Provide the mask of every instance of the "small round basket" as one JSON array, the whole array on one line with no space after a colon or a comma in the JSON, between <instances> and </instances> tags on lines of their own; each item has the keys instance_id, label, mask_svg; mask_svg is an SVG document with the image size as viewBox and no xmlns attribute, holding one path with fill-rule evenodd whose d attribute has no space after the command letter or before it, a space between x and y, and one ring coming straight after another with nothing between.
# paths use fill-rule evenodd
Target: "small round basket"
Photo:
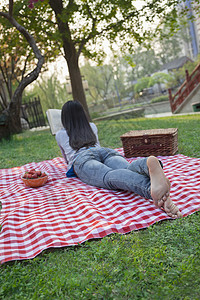
<instances>
[{"instance_id":1,"label":"small round basket","mask_svg":"<svg viewBox=\"0 0 200 300\"><path fill-rule=\"evenodd\" d=\"M22 178L24 177L22 175L21 178L24 183L27 187L30 187L35 188L43 186L47 181L48 179L48 175L45 175L47 176L31 179Z\"/></svg>"}]
</instances>

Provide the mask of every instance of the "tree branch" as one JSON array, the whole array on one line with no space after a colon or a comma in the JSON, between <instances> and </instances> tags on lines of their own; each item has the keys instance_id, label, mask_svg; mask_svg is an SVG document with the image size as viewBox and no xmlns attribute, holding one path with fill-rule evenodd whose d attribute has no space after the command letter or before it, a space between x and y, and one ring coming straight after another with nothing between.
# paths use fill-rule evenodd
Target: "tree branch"
<instances>
[{"instance_id":1,"label":"tree branch","mask_svg":"<svg viewBox=\"0 0 200 300\"><path fill-rule=\"evenodd\" d=\"M79 47L78 51L78 55L79 57L81 53L84 46L87 42L88 41L94 36L96 31L95 32L96 22L96 18L93 17L92 13L88 4L89 3L86 3L86 7L89 15L92 20L92 27L91 31L86 39L83 39Z\"/></svg>"},{"instance_id":2,"label":"tree branch","mask_svg":"<svg viewBox=\"0 0 200 300\"><path fill-rule=\"evenodd\" d=\"M4 109L6 108L8 104L7 100L6 93L4 85L4 79L0 79L0 90L1 102L0 100L1 105L3 108Z\"/></svg>"},{"instance_id":3,"label":"tree branch","mask_svg":"<svg viewBox=\"0 0 200 300\"><path fill-rule=\"evenodd\" d=\"M13 0L9 0L9 14L12 18L13 14Z\"/></svg>"},{"instance_id":4,"label":"tree branch","mask_svg":"<svg viewBox=\"0 0 200 300\"><path fill-rule=\"evenodd\" d=\"M23 80L26 69L26 67L28 62L29 56L30 58L30 53L29 53L26 58L25 61L23 69L21 76L21 80Z\"/></svg>"},{"instance_id":5,"label":"tree branch","mask_svg":"<svg viewBox=\"0 0 200 300\"><path fill-rule=\"evenodd\" d=\"M5 59L3 63L4 67L4 69L0 63L0 70L3 77L4 82L7 88L8 93L11 100L12 93L10 89L9 80L9 76L8 71L6 66L6 62Z\"/></svg>"},{"instance_id":6,"label":"tree branch","mask_svg":"<svg viewBox=\"0 0 200 300\"><path fill-rule=\"evenodd\" d=\"M73 50L75 49L74 44L72 40L71 34L68 22L69 21L63 22L61 17L64 10L62 0L49 0L49 4L53 11L54 11L59 30L62 36L64 52L65 53L65 57L68 56L68 58L72 56L73 54ZM75 0L69 0L69 2L67 8L70 8L70 5L73 5L74 1ZM67 51L66 52L66 47L69 50Z\"/></svg>"},{"instance_id":7,"label":"tree branch","mask_svg":"<svg viewBox=\"0 0 200 300\"><path fill-rule=\"evenodd\" d=\"M0 11L0 16L2 16L8 20L25 38L33 50L34 54L37 59L38 60L37 65L33 71L31 72L25 77L23 79L19 84L13 95L10 105L12 105L12 102L16 102L20 101L21 97L22 94L26 86L27 86L32 82L37 79L41 70L42 66L44 62L44 58L39 50L33 37L26 29L15 20L12 15L13 9L13 0L9 0L9 13L1 12Z\"/></svg>"}]
</instances>

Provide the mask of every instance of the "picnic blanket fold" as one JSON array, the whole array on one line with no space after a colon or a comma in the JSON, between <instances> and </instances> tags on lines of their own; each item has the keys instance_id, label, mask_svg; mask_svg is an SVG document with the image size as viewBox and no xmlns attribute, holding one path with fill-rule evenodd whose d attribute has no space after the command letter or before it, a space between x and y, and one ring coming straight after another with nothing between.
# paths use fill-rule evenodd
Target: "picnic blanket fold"
<instances>
[{"instance_id":1,"label":"picnic blanket fold","mask_svg":"<svg viewBox=\"0 0 200 300\"><path fill-rule=\"evenodd\" d=\"M94 187L84 184L77 178L66 178L66 165L62 157L58 157L51 160L35 163L33 162L20 167L0 170L0 200L2 204L0 219L1 230L0 237L0 257L1 263L13 260L29 259L33 258L47 248L68 246L80 244L90 239L97 238L101 238L112 233L119 233L124 234L134 230L145 228L159 221L170 218L165 212L154 206L153 202L131 193L122 191L112 191ZM187 157L180 154L174 156L160 157L164 165L164 170L171 183L171 197L182 212L184 217L189 215L200 209L200 159ZM24 185L20 177L23 172L31 168L41 169L49 174L49 180L45 186L38 188L29 188ZM123 149L117 149L122 155ZM133 158L128 160L132 162Z\"/></svg>"}]
</instances>

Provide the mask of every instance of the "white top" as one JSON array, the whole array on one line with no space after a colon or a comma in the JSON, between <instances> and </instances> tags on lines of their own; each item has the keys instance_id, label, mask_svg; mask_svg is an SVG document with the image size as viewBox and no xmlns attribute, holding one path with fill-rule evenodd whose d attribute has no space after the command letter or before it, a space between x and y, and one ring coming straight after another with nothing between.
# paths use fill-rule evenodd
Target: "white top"
<instances>
[{"instance_id":1,"label":"white top","mask_svg":"<svg viewBox=\"0 0 200 300\"><path fill-rule=\"evenodd\" d=\"M75 159L80 153L81 152L87 148L85 147L84 147L78 150L78 151L73 149L69 144L69 137L65 129L62 129L57 132L55 137L62 154L65 160L68 165L68 170L71 168L73 163ZM96 126L94 123L90 123L90 125L93 131L96 136L97 140L97 142L95 146L100 146L100 144L98 138L98 131Z\"/></svg>"}]
</instances>

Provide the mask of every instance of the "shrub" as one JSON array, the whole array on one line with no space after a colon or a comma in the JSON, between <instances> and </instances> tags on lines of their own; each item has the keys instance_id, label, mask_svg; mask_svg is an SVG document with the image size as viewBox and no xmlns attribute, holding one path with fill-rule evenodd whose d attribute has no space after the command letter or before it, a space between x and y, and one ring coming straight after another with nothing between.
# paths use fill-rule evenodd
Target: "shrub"
<instances>
[{"instance_id":1,"label":"shrub","mask_svg":"<svg viewBox=\"0 0 200 300\"><path fill-rule=\"evenodd\" d=\"M152 99L151 98L151 103L155 103L169 100L169 99L168 95L161 95L163 96L156 97Z\"/></svg>"}]
</instances>

